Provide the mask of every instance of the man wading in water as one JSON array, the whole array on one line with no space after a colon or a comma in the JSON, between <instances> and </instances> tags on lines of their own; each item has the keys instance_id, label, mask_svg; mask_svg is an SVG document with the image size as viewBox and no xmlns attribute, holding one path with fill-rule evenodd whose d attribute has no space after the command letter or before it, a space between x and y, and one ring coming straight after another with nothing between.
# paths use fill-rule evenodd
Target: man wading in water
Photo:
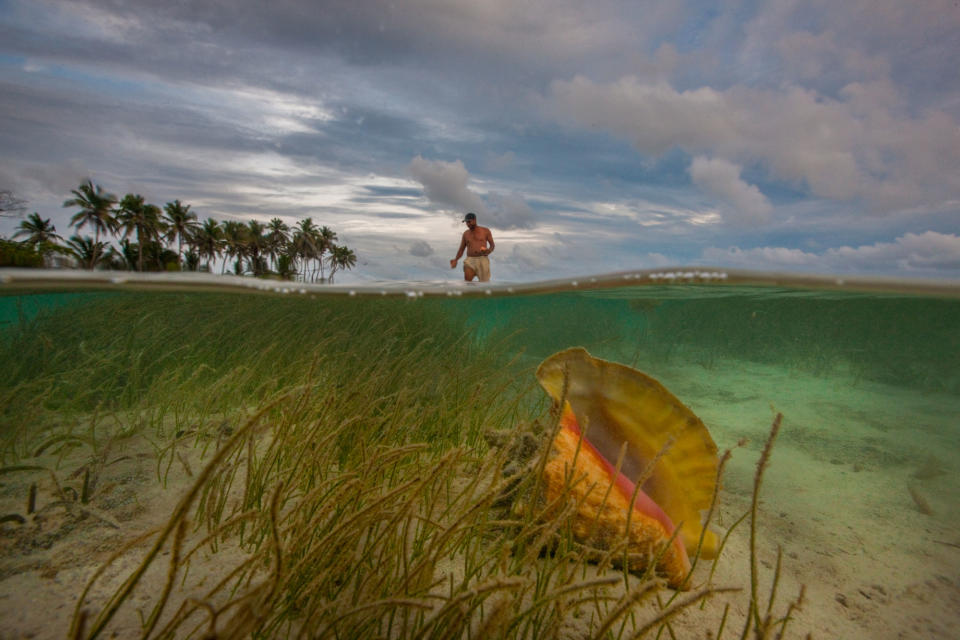
<instances>
[{"instance_id":1,"label":"man wading in water","mask_svg":"<svg viewBox=\"0 0 960 640\"><path fill-rule=\"evenodd\" d=\"M459 250L455 258L450 261L451 269L455 268L458 261L466 248L467 254L463 264L465 281L471 281L477 276L480 282L487 282L490 278L490 269L488 255L496 248L489 228L477 226L476 214L468 212L463 220L469 228L463 233Z\"/></svg>"}]
</instances>

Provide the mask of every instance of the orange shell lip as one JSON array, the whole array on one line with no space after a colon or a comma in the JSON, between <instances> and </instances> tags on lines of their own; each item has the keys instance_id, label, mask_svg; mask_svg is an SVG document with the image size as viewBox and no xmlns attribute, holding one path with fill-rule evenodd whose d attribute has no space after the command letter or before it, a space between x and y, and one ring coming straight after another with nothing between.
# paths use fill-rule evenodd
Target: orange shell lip
<instances>
[{"instance_id":1,"label":"orange shell lip","mask_svg":"<svg viewBox=\"0 0 960 640\"><path fill-rule=\"evenodd\" d=\"M635 496L633 508L640 514L654 519L663 525L669 535L673 534L675 527L671 519L661 507L640 488L636 487L635 483L620 472L591 444L588 438L583 437L581 430L571 409L567 404L562 419L562 428L570 430L581 442L581 456L585 453L596 461L596 463L606 471L610 478L614 478L614 488L628 501ZM686 550L682 551L686 556Z\"/></svg>"},{"instance_id":2,"label":"orange shell lip","mask_svg":"<svg viewBox=\"0 0 960 640\"><path fill-rule=\"evenodd\" d=\"M577 504L577 511L572 517L572 529L576 539L598 549L610 550L626 542L626 551L634 557L628 566L633 572L646 570L650 558L659 556L657 571L666 577L669 586L683 589L691 567L688 555L668 515L641 489L620 472L585 438L568 403L561 418L561 427L553 443L554 456L549 460L544 470L547 498L550 502L565 497ZM672 542L667 548L662 546L672 538Z\"/></svg>"}]
</instances>

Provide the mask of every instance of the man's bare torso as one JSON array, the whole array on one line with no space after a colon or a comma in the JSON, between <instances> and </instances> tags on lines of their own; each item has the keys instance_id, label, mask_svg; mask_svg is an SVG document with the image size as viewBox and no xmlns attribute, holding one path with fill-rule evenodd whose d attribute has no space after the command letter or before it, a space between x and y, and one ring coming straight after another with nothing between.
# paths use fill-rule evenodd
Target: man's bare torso
<instances>
[{"instance_id":1,"label":"man's bare torso","mask_svg":"<svg viewBox=\"0 0 960 640\"><path fill-rule=\"evenodd\" d=\"M492 241L492 235L489 229L485 227L477 226L472 229L466 230L463 234L463 240L466 244L467 256L472 257L485 256L489 252L487 251L488 241Z\"/></svg>"}]
</instances>

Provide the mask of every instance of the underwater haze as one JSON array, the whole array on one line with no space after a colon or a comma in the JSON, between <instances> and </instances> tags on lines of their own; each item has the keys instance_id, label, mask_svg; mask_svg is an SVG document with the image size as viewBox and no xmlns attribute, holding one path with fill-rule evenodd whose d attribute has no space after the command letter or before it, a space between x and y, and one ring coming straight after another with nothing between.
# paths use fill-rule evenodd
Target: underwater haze
<instances>
[{"instance_id":1,"label":"underwater haze","mask_svg":"<svg viewBox=\"0 0 960 640\"><path fill-rule=\"evenodd\" d=\"M247 290L165 286L165 290L84 283L0 288L0 637L185 637L234 633L265 637L638 637L740 637L766 613L779 624L764 637L956 638L960 630L960 296L900 286L820 287L799 282L748 284L715 278L682 283L673 277L602 286L590 284L438 295L432 289L323 293L322 286L295 295ZM563 537L544 555L542 532L529 523L503 528L493 484L485 484L493 453L485 433L550 422L549 401L533 374L545 357L574 346L655 377L704 421L720 451L731 450L711 525L726 541L718 560L696 567L692 604L674 612L671 590L636 596L639 576L578 560ZM761 486L756 468L776 414L783 418ZM755 490L760 493L753 540L748 522Z\"/></svg>"}]
</instances>

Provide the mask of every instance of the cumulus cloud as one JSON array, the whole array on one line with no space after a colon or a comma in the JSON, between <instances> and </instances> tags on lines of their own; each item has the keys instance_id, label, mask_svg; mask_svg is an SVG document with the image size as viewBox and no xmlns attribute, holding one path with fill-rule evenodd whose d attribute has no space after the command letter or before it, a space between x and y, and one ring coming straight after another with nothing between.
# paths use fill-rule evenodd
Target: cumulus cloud
<instances>
[{"instance_id":1,"label":"cumulus cloud","mask_svg":"<svg viewBox=\"0 0 960 640\"><path fill-rule=\"evenodd\" d=\"M533 244L527 245L515 244L505 260L506 263L513 265L518 273L529 273L541 271L554 261L554 249L550 246L539 244Z\"/></svg>"},{"instance_id":2,"label":"cumulus cloud","mask_svg":"<svg viewBox=\"0 0 960 640\"><path fill-rule=\"evenodd\" d=\"M937 205L955 198L960 191L960 128L947 114L933 109L915 118L901 115L887 103L872 104L856 97L864 93L864 85L852 86L844 101L824 97L816 92L795 86L777 90L754 89L736 85L724 90L705 87L680 92L666 83L647 84L629 76L612 83L598 83L580 75L571 80L554 82L548 95L547 109L555 118L570 124L606 130L629 139L641 153L658 156L673 148L734 162L760 162L776 179L807 188L814 196L839 200L862 199L878 210L921 205Z\"/></svg>"},{"instance_id":3,"label":"cumulus cloud","mask_svg":"<svg viewBox=\"0 0 960 640\"><path fill-rule=\"evenodd\" d=\"M955 76L956 32L960 25L960 16L954 0L928 0L922 3L905 3L899 0L852 0L840 3L810 3L805 0L777 0L758 4L757 11L746 23L737 24L739 52L738 63L755 68L762 65L786 84L802 81L824 93L832 93L833 89L853 79L859 80L887 78L908 89L910 94L924 100L934 93L954 91L943 79ZM891 47L890 42L898 42L901 46Z\"/></svg>"},{"instance_id":4,"label":"cumulus cloud","mask_svg":"<svg viewBox=\"0 0 960 640\"><path fill-rule=\"evenodd\" d=\"M506 229L531 228L535 225L535 215L532 209L520 195L515 193L507 194L494 193L490 195L487 210L491 223Z\"/></svg>"},{"instance_id":5,"label":"cumulus cloud","mask_svg":"<svg viewBox=\"0 0 960 640\"><path fill-rule=\"evenodd\" d=\"M960 236L929 231L920 234L908 233L899 237L893 242L853 247L847 246L831 249L827 253L828 257L836 263L851 263L870 269L886 267L894 265L907 271L932 269L949 270L955 271L960 270Z\"/></svg>"},{"instance_id":6,"label":"cumulus cloud","mask_svg":"<svg viewBox=\"0 0 960 640\"><path fill-rule=\"evenodd\" d=\"M721 201L721 210L728 221L739 223L758 223L767 221L772 208L768 200L755 185L750 185L741 179L741 166L722 159L714 159L698 156L693 159L689 170L693 182L705 192Z\"/></svg>"},{"instance_id":7,"label":"cumulus cloud","mask_svg":"<svg viewBox=\"0 0 960 640\"><path fill-rule=\"evenodd\" d=\"M428 160L418 155L410 162L410 171L415 180L423 185L424 193L431 203L443 209L451 210L460 216L469 211L477 213L481 224L507 229L529 228L535 225L534 212L519 194L490 194L486 200L469 187L470 176L461 159L451 162L436 160Z\"/></svg>"},{"instance_id":8,"label":"cumulus cloud","mask_svg":"<svg viewBox=\"0 0 960 640\"><path fill-rule=\"evenodd\" d=\"M485 205L480 197L468 187L469 175L462 161L458 160L451 162L435 160L427 160L418 155L410 162L410 171L414 178L423 185L425 195L431 202L444 208L457 210L462 212L473 211L480 213L485 211Z\"/></svg>"},{"instance_id":9,"label":"cumulus cloud","mask_svg":"<svg viewBox=\"0 0 960 640\"><path fill-rule=\"evenodd\" d=\"M889 72L889 66L883 57L866 53L860 49L844 46L843 40L832 33L826 32L816 34L806 31L799 31L782 36L774 45L788 72L795 77L805 80L821 78L826 74L832 73L848 77L878 78L883 77Z\"/></svg>"},{"instance_id":10,"label":"cumulus cloud","mask_svg":"<svg viewBox=\"0 0 960 640\"><path fill-rule=\"evenodd\" d=\"M433 247L427 242L423 240L416 240L411 245L409 249L409 253L414 256L421 257L428 257L434 253Z\"/></svg>"},{"instance_id":11,"label":"cumulus cloud","mask_svg":"<svg viewBox=\"0 0 960 640\"><path fill-rule=\"evenodd\" d=\"M760 247L748 249L742 249L738 247L731 247L724 249L712 247L704 250L701 255L706 262L723 266L747 268L768 268L772 269L787 268L795 268L804 269L817 267L822 261L819 255L801 250L783 247Z\"/></svg>"},{"instance_id":12,"label":"cumulus cloud","mask_svg":"<svg viewBox=\"0 0 960 640\"><path fill-rule=\"evenodd\" d=\"M835 247L819 253L783 247L762 247L747 249L733 247L725 249L709 248L703 251L702 257L707 262L724 266L750 268L832 271L836 272L913 273L923 275L938 272L945 273L960 272L960 236L929 231L922 233L907 233L890 242L879 242L868 245Z\"/></svg>"}]
</instances>

